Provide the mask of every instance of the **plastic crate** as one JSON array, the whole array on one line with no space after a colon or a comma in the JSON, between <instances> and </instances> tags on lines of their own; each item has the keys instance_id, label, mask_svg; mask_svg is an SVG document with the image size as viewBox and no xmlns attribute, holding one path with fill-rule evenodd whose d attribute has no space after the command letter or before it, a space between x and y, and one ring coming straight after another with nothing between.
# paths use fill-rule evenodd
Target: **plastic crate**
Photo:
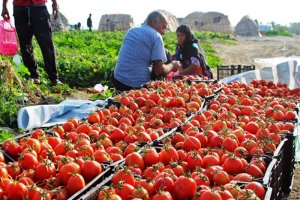
<instances>
[{"instance_id":1,"label":"plastic crate","mask_svg":"<svg viewBox=\"0 0 300 200\"><path fill-rule=\"evenodd\" d=\"M284 199L290 193L293 181L294 173L295 155L295 151L294 138L293 133L288 133L290 134L285 135L275 152L271 155L273 159L268 167L264 178L262 183L266 184L273 189L272 196L271 194L272 199Z\"/></svg>"},{"instance_id":2,"label":"plastic crate","mask_svg":"<svg viewBox=\"0 0 300 200\"><path fill-rule=\"evenodd\" d=\"M97 185L101 183L106 179L112 175L113 171L109 168L105 169L104 168L103 172L96 177L91 181L82 189L77 192L69 198L67 199L70 200L75 200L79 199L79 198L87 193L89 193L89 191Z\"/></svg>"},{"instance_id":3,"label":"plastic crate","mask_svg":"<svg viewBox=\"0 0 300 200\"><path fill-rule=\"evenodd\" d=\"M255 65L222 65L217 67L217 79L219 80L224 78L227 77L244 72L251 71L251 70L255 70Z\"/></svg>"},{"instance_id":4,"label":"plastic crate","mask_svg":"<svg viewBox=\"0 0 300 200\"><path fill-rule=\"evenodd\" d=\"M5 163L12 162L16 161L4 151L2 150L0 150L4 157L5 161Z\"/></svg>"},{"instance_id":5,"label":"plastic crate","mask_svg":"<svg viewBox=\"0 0 300 200\"><path fill-rule=\"evenodd\" d=\"M283 145L283 149L282 168L284 169L282 172L282 191L285 193L289 193L291 189L293 176L294 176L295 154L295 147L294 140L295 138L293 134L291 133L290 133L286 135L287 142L286 140L284 147Z\"/></svg>"},{"instance_id":6,"label":"plastic crate","mask_svg":"<svg viewBox=\"0 0 300 200\"><path fill-rule=\"evenodd\" d=\"M271 199L273 200L280 199L280 198L282 195L282 173L282 163L275 158L273 158L271 162L269 164L264 176L263 180L263 184L268 186L272 188Z\"/></svg>"},{"instance_id":7,"label":"plastic crate","mask_svg":"<svg viewBox=\"0 0 300 200\"><path fill-rule=\"evenodd\" d=\"M97 198L97 196L100 190L103 186L107 186L111 184L111 180L113 176L113 174L112 174L103 180L102 181L102 182L95 186L91 188L90 189L89 191L84 194L80 197L77 199L82 200L96 200Z\"/></svg>"}]
</instances>

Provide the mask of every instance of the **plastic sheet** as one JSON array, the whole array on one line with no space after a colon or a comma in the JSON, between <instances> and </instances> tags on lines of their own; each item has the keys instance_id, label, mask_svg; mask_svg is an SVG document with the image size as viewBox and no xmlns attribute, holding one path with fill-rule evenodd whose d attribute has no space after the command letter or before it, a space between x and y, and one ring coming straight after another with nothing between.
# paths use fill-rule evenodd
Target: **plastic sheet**
<instances>
[{"instance_id":1,"label":"plastic sheet","mask_svg":"<svg viewBox=\"0 0 300 200\"><path fill-rule=\"evenodd\" d=\"M260 59L256 59L256 62L266 67L255 70L242 73L225 78L220 80L222 82L229 83L235 81L237 81L249 84L253 80L261 80L272 81L275 83L285 83L291 89L300 88L300 57L295 57L283 58L277 57L279 58Z\"/></svg>"}]
</instances>

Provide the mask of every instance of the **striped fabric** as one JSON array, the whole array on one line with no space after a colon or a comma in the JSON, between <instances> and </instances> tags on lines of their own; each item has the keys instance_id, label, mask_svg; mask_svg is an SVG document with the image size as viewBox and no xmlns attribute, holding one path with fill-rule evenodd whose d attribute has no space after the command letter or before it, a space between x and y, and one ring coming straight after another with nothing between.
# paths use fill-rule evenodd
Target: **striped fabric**
<instances>
[{"instance_id":1,"label":"striped fabric","mask_svg":"<svg viewBox=\"0 0 300 200\"><path fill-rule=\"evenodd\" d=\"M283 60L273 59L269 59L267 63L268 63L266 67L255 70L242 73L228 77L225 78L220 80L221 82L228 83L235 81L243 82L244 83L248 84L253 80L261 80L272 81L276 84L277 83L285 83L290 89L299 88L300 88L300 58L293 59L289 59L285 58Z\"/></svg>"}]
</instances>

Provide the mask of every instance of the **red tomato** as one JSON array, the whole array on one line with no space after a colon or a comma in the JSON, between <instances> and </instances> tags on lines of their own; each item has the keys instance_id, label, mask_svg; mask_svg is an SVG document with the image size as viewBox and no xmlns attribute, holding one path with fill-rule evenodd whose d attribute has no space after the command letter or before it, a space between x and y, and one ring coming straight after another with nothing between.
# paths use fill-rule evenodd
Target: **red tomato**
<instances>
[{"instance_id":1,"label":"red tomato","mask_svg":"<svg viewBox=\"0 0 300 200\"><path fill-rule=\"evenodd\" d=\"M184 141L182 148L187 151L196 150L197 150L201 148L201 144L199 140L198 139L198 138L192 136L188 136Z\"/></svg>"},{"instance_id":2,"label":"red tomato","mask_svg":"<svg viewBox=\"0 0 300 200\"><path fill-rule=\"evenodd\" d=\"M123 183L119 183L117 189L116 187L116 192L122 199L123 200L130 200L132 196L132 194L135 188L131 184Z\"/></svg>"},{"instance_id":3,"label":"red tomato","mask_svg":"<svg viewBox=\"0 0 300 200\"><path fill-rule=\"evenodd\" d=\"M8 198L9 199L15 200L22 199L26 199L26 197L28 190L24 184L19 182L14 181L7 184L3 191L3 196Z\"/></svg>"},{"instance_id":4,"label":"red tomato","mask_svg":"<svg viewBox=\"0 0 300 200\"><path fill-rule=\"evenodd\" d=\"M147 148L143 153L143 157L145 165L148 166L153 166L151 165L155 164L159 162L159 155L156 150L155 148Z\"/></svg>"},{"instance_id":5,"label":"red tomato","mask_svg":"<svg viewBox=\"0 0 300 200\"><path fill-rule=\"evenodd\" d=\"M234 178L234 180L244 182L249 182L253 181L253 176L249 175L251 174L245 173L241 173L237 174Z\"/></svg>"},{"instance_id":6,"label":"red tomato","mask_svg":"<svg viewBox=\"0 0 300 200\"><path fill-rule=\"evenodd\" d=\"M113 128L113 129L109 134L110 138L113 142L117 142L121 140L124 140L125 135L124 131L120 130L122 129L117 128Z\"/></svg>"},{"instance_id":7,"label":"red tomato","mask_svg":"<svg viewBox=\"0 0 300 200\"><path fill-rule=\"evenodd\" d=\"M48 178L56 176L56 169L54 163L49 160L43 160L38 164L37 165L35 169L35 180L39 181L43 181L44 179L48 179Z\"/></svg>"},{"instance_id":8,"label":"red tomato","mask_svg":"<svg viewBox=\"0 0 300 200\"><path fill-rule=\"evenodd\" d=\"M235 158L229 157L225 160L224 165L224 167L223 165L225 171L231 174L237 174L243 172L243 164L240 158L236 157Z\"/></svg>"},{"instance_id":9,"label":"red tomato","mask_svg":"<svg viewBox=\"0 0 300 200\"><path fill-rule=\"evenodd\" d=\"M203 168L207 168L207 166L220 165L220 160L217 156L213 155L207 155L203 157L202 162L203 162L202 166Z\"/></svg>"},{"instance_id":10,"label":"red tomato","mask_svg":"<svg viewBox=\"0 0 300 200\"><path fill-rule=\"evenodd\" d=\"M170 192L171 193L173 192L174 184L174 183L173 179L167 176L157 176L159 177L155 179L154 186L155 190L157 191L161 190Z\"/></svg>"},{"instance_id":11,"label":"red tomato","mask_svg":"<svg viewBox=\"0 0 300 200\"><path fill-rule=\"evenodd\" d=\"M250 154L249 153L246 148L242 147L238 147L234 149L234 155L241 158L248 158L246 157Z\"/></svg>"},{"instance_id":12,"label":"red tomato","mask_svg":"<svg viewBox=\"0 0 300 200\"><path fill-rule=\"evenodd\" d=\"M71 196L86 186L85 181L82 175L78 174L79 173L75 173L73 174L72 174L67 183L67 191L69 196Z\"/></svg>"},{"instance_id":13,"label":"red tomato","mask_svg":"<svg viewBox=\"0 0 300 200\"><path fill-rule=\"evenodd\" d=\"M154 183L153 180L149 179L145 180L147 179L139 179L141 180L137 180L136 185L137 188L139 186L145 188L147 191L150 197L151 196L155 193L154 187Z\"/></svg>"},{"instance_id":14,"label":"red tomato","mask_svg":"<svg viewBox=\"0 0 300 200\"><path fill-rule=\"evenodd\" d=\"M75 127L74 123L70 122L72 121L68 121L62 125L63 128L65 133L68 132L75 131Z\"/></svg>"},{"instance_id":15,"label":"red tomato","mask_svg":"<svg viewBox=\"0 0 300 200\"><path fill-rule=\"evenodd\" d=\"M136 181L131 171L130 170L122 169L117 172L117 173L113 175L112 179L112 183L114 186L118 185L119 182L124 181L122 182L127 183L133 186L135 186L135 183Z\"/></svg>"},{"instance_id":16,"label":"red tomato","mask_svg":"<svg viewBox=\"0 0 300 200\"><path fill-rule=\"evenodd\" d=\"M3 178L1 177L6 178L10 177L9 176L9 175L6 168L4 167L0 167L0 177Z\"/></svg>"},{"instance_id":17,"label":"red tomato","mask_svg":"<svg viewBox=\"0 0 300 200\"><path fill-rule=\"evenodd\" d=\"M20 164L23 169L35 169L36 165L38 164L38 160L37 159L33 154L29 153L25 153L20 156L19 162Z\"/></svg>"},{"instance_id":18,"label":"red tomato","mask_svg":"<svg viewBox=\"0 0 300 200\"><path fill-rule=\"evenodd\" d=\"M136 152L134 152L126 156L125 161L125 165L130 166L132 166L140 168L142 170L144 169L145 165L144 161L141 155Z\"/></svg>"},{"instance_id":19,"label":"red tomato","mask_svg":"<svg viewBox=\"0 0 300 200\"><path fill-rule=\"evenodd\" d=\"M245 189L249 189L253 191L260 199L264 199L265 195L265 189L262 184L254 181L255 182L251 182L247 184L246 183Z\"/></svg>"},{"instance_id":20,"label":"red tomato","mask_svg":"<svg viewBox=\"0 0 300 200\"><path fill-rule=\"evenodd\" d=\"M66 185L67 185L69 180L72 175L72 174L76 173L80 173L81 170L79 165L73 162L69 162L71 163L66 164L61 167L59 171L58 176L62 181L63 184Z\"/></svg>"},{"instance_id":21,"label":"red tomato","mask_svg":"<svg viewBox=\"0 0 300 200\"><path fill-rule=\"evenodd\" d=\"M264 175L260 168L257 166L251 163L250 162L248 166L246 166L245 172L251 175L256 178L262 178Z\"/></svg>"},{"instance_id":22,"label":"red tomato","mask_svg":"<svg viewBox=\"0 0 300 200\"><path fill-rule=\"evenodd\" d=\"M134 189L131 196L132 200L135 200L133 199L137 200L141 199L146 200L150 200L149 194L147 190L146 189L142 187L137 187L139 188Z\"/></svg>"},{"instance_id":23,"label":"red tomato","mask_svg":"<svg viewBox=\"0 0 300 200\"><path fill-rule=\"evenodd\" d=\"M86 160L83 164L82 168L81 169L81 173L84 178L86 182L90 182L92 180L102 172L102 168L100 164L96 161Z\"/></svg>"},{"instance_id":24,"label":"red tomato","mask_svg":"<svg viewBox=\"0 0 300 200\"><path fill-rule=\"evenodd\" d=\"M166 165L170 163L171 161L173 162L177 162L179 158L178 154L175 148L173 147L165 147L167 146L163 147L163 148L159 154L159 158L162 163Z\"/></svg>"},{"instance_id":25,"label":"red tomato","mask_svg":"<svg viewBox=\"0 0 300 200\"><path fill-rule=\"evenodd\" d=\"M197 168L198 167L202 167L203 165L202 157L196 152L192 152L191 154L187 156L187 160L188 168L191 170L193 170Z\"/></svg>"},{"instance_id":26,"label":"red tomato","mask_svg":"<svg viewBox=\"0 0 300 200\"><path fill-rule=\"evenodd\" d=\"M206 186L210 186L210 181L209 179L205 174L201 173L199 174L198 174L194 177L193 178L195 181L197 186L205 185Z\"/></svg>"},{"instance_id":27,"label":"red tomato","mask_svg":"<svg viewBox=\"0 0 300 200\"><path fill-rule=\"evenodd\" d=\"M227 138L224 139L222 143L223 146L227 151L232 152L238 147L238 143L235 139L227 137Z\"/></svg>"},{"instance_id":28,"label":"red tomato","mask_svg":"<svg viewBox=\"0 0 300 200\"><path fill-rule=\"evenodd\" d=\"M175 181L174 186L174 195L176 198L177 199L182 199L193 198L196 193L197 189L197 186L195 180L192 180L194 179L182 176Z\"/></svg>"},{"instance_id":29,"label":"red tomato","mask_svg":"<svg viewBox=\"0 0 300 200\"><path fill-rule=\"evenodd\" d=\"M16 157L17 159L22 150L20 145L14 140L10 139L7 140L2 143L2 149L4 149L6 153L7 153L12 157L16 159Z\"/></svg>"},{"instance_id":30,"label":"red tomato","mask_svg":"<svg viewBox=\"0 0 300 200\"><path fill-rule=\"evenodd\" d=\"M21 174L21 170L22 172L21 168L20 163L16 162L11 162L7 164L6 167L5 167L9 175L14 179L20 174ZM4 177L2 176L1 175L0 173L0 176L1 177Z\"/></svg>"},{"instance_id":31,"label":"red tomato","mask_svg":"<svg viewBox=\"0 0 300 200\"><path fill-rule=\"evenodd\" d=\"M213 180L216 185L224 185L230 182L230 178L228 174L224 171L218 171L215 175L214 173Z\"/></svg>"},{"instance_id":32,"label":"red tomato","mask_svg":"<svg viewBox=\"0 0 300 200\"><path fill-rule=\"evenodd\" d=\"M100 118L97 112L93 112L95 113L91 113L87 118L87 121L92 124L96 123L100 123Z\"/></svg>"},{"instance_id":33,"label":"red tomato","mask_svg":"<svg viewBox=\"0 0 300 200\"><path fill-rule=\"evenodd\" d=\"M152 196L151 200L173 200L173 199L170 193L166 191L161 191L159 192L153 196Z\"/></svg>"},{"instance_id":34,"label":"red tomato","mask_svg":"<svg viewBox=\"0 0 300 200\"><path fill-rule=\"evenodd\" d=\"M94 152L94 156L93 156L98 163L99 161L99 163L111 161L111 160L108 153L104 150L97 150Z\"/></svg>"},{"instance_id":35,"label":"red tomato","mask_svg":"<svg viewBox=\"0 0 300 200\"><path fill-rule=\"evenodd\" d=\"M78 125L75 130L76 133L84 133L88 134L91 130L90 126L86 123L81 123L83 124Z\"/></svg>"}]
</instances>

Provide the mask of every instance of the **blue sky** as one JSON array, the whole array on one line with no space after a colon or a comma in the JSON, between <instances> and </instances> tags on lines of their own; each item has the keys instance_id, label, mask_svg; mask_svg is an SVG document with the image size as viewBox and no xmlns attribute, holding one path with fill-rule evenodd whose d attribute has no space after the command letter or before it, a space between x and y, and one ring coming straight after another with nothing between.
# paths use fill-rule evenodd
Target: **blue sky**
<instances>
[{"instance_id":1,"label":"blue sky","mask_svg":"<svg viewBox=\"0 0 300 200\"><path fill-rule=\"evenodd\" d=\"M103 14L117 14L119 13L132 15L136 24L139 24L143 22L149 12L158 9L162 9L168 11L178 17L184 17L190 13L196 11L206 12L211 11L221 12L229 17L232 26L235 26L244 15L249 15L252 19L256 19L260 22L267 23L273 21L283 25L287 25L292 22L300 22L300 17L298 8L295 4L296 0L273 1L275 0L251 0L247 1L243 0L206 0L208 1L200 0L151 0L147 1L143 0L105 0L107 1L99 0L56 0L60 6L60 11L69 19L70 25L80 21L85 28L86 26L86 19L91 12L94 26L97 30L100 19ZM49 11L52 11L51 6L51 0L48 0ZM9 4L11 5L13 0L9 0ZM12 9L10 5L10 10L12 13ZM0 0L1 4L2 6L2 0Z\"/></svg>"}]
</instances>

